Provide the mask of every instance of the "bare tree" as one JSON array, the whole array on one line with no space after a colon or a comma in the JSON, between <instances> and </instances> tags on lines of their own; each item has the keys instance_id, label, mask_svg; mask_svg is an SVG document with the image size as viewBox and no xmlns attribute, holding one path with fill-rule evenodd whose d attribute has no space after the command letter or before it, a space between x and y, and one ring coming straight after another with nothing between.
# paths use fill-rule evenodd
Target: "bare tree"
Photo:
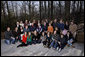
<instances>
[{"instance_id":1,"label":"bare tree","mask_svg":"<svg viewBox=\"0 0 85 57\"><path fill-rule=\"evenodd\" d=\"M65 20L70 20L70 1L65 1L65 18L66 16Z\"/></svg>"}]
</instances>

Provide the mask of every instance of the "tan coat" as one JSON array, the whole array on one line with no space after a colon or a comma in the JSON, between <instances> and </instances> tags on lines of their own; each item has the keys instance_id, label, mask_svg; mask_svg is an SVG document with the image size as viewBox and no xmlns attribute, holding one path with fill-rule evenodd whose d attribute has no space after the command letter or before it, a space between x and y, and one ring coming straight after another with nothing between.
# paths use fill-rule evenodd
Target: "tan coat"
<instances>
[{"instance_id":1,"label":"tan coat","mask_svg":"<svg viewBox=\"0 0 85 57\"><path fill-rule=\"evenodd\" d=\"M75 33L77 29L77 25L75 24L69 26L69 32L70 30L73 35Z\"/></svg>"}]
</instances>

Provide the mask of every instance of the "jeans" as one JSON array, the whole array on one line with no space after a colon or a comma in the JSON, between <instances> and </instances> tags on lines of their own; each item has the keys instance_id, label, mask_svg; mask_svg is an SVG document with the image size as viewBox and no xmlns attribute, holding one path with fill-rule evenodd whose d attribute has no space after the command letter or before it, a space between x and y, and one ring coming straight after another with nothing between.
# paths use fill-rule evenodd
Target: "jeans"
<instances>
[{"instance_id":1,"label":"jeans","mask_svg":"<svg viewBox=\"0 0 85 57\"><path fill-rule=\"evenodd\" d=\"M15 44L15 39L9 38L11 39L5 39L5 43L9 45L9 44L13 43L11 44Z\"/></svg>"},{"instance_id":2,"label":"jeans","mask_svg":"<svg viewBox=\"0 0 85 57\"><path fill-rule=\"evenodd\" d=\"M73 41L73 39L71 39L66 42L71 46Z\"/></svg>"},{"instance_id":3,"label":"jeans","mask_svg":"<svg viewBox=\"0 0 85 57\"><path fill-rule=\"evenodd\" d=\"M56 41L52 41L50 45L50 47L54 47L53 46L55 42Z\"/></svg>"},{"instance_id":4,"label":"jeans","mask_svg":"<svg viewBox=\"0 0 85 57\"><path fill-rule=\"evenodd\" d=\"M56 47L58 47L58 43L54 41L52 41L50 45L50 47L58 48Z\"/></svg>"}]
</instances>

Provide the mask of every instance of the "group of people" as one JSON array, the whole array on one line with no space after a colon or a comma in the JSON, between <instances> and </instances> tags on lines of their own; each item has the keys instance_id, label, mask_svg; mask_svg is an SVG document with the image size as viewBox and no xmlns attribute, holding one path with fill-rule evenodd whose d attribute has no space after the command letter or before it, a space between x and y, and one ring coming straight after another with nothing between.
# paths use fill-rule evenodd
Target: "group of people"
<instances>
[{"instance_id":1,"label":"group of people","mask_svg":"<svg viewBox=\"0 0 85 57\"><path fill-rule=\"evenodd\" d=\"M36 20L31 21L25 20L25 22L21 21L20 22L16 22L16 25L14 30L10 30L10 27L7 27L7 31L5 33L5 43L8 44L12 44L10 43L14 44L19 41L21 44L20 44L16 47L28 46L29 45L43 43L43 45L44 47L56 49L60 51L67 45L68 46L74 47L73 44L73 43L75 40L76 34L77 26L74 22L73 19L71 22L65 21L64 23L63 19L60 19L59 21L56 19L50 21L46 19L41 21L39 20L36 21Z\"/></svg>"}]
</instances>

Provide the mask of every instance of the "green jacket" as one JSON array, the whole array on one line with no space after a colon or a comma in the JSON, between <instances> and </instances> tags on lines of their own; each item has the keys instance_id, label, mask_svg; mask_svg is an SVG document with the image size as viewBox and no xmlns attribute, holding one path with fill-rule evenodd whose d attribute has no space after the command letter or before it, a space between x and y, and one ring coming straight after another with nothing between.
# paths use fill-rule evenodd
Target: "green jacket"
<instances>
[{"instance_id":1,"label":"green jacket","mask_svg":"<svg viewBox=\"0 0 85 57\"><path fill-rule=\"evenodd\" d=\"M31 42L32 40L32 35L31 35L27 37L27 41Z\"/></svg>"}]
</instances>

